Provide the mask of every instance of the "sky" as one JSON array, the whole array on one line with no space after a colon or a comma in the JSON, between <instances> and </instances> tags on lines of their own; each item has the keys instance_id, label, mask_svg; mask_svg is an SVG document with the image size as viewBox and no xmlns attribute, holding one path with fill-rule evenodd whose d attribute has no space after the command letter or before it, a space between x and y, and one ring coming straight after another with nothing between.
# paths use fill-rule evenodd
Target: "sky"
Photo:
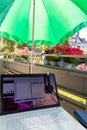
<instances>
[{"instance_id":1,"label":"sky","mask_svg":"<svg viewBox=\"0 0 87 130\"><path fill-rule=\"evenodd\" d=\"M79 31L79 34L80 38L85 38L87 41L87 27L84 28Z\"/></svg>"}]
</instances>

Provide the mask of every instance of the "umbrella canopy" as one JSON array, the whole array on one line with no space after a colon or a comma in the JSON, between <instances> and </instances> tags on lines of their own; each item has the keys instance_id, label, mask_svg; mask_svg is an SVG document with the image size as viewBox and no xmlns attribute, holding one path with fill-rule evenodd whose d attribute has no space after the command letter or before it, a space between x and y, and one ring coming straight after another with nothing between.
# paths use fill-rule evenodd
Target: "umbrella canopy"
<instances>
[{"instance_id":1,"label":"umbrella canopy","mask_svg":"<svg viewBox=\"0 0 87 130\"><path fill-rule=\"evenodd\" d=\"M5 0L7 1L3 0L0 0L0 25L7 14L14 1L15 0Z\"/></svg>"},{"instance_id":2,"label":"umbrella canopy","mask_svg":"<svg viewBox=\"0 0 87 130\"><path fill-rule=\"evenodd\" d=\"M13 40L21 44L22 43L26 43L30 45L32 45L32 38L34 42L34 44L49 44L54 45L57 43L59 43L64 42L64 41L82 28L86 26L87 26L87 15L70 0L61 0L61 2L58 0L0 0L0 18L1 20L0 25L1 23L0 32L0 36ZM6 10L6 6L8 7L9 5L9 1L11 4L6 13L2 18L2 14L1 11L2 9L4 13L4 10ZM32 32L33 30L33 34Z\"/></svg>"},{"instance_id":3,"label":"umbrella canopy","mask_svg":"<svg viewBox=\"0 0 87 130\"><path fill-rule=\"evenodd\" d=\"M75 2L75 6L76 4L86 15L87 13L87 0L71 0L74 4Z\"/></svg>"}]
</instances>

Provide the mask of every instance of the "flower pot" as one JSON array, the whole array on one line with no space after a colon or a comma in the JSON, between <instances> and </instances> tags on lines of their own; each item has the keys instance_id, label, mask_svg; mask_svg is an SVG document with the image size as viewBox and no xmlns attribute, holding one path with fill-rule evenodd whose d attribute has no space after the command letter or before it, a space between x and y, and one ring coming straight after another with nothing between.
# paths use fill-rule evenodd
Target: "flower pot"
<instances>
[{"instance_id":1,"label":"flower pot","mask_svg":"<svg viewBox=\"0 0 87 130\"><path fill-rule=\"evenodd\" d=\"M64 65L65 68L71 69L73 66L72 64L65 62Z\"/></svg>"},{"instance_id":2,"label":"flower pot","mask_svg":"<svg viewBox=\"0 0 87 130\"><path fill-rule=\"evenodd\" d=\"M48 60L44 59L43 62L44 60L44 65L49 65L50 64Z\"/></svg>"},{"instance_id":3,"label":"flower pot","mask_svg":"<svg viewBox=\"0 0 87 130\"><path fill-rule=\"evenodd\" d=\"M20 57L17 57L13 60L17 61L20 61Z\"/></svg>"},{"instance_id":4,"label":"flower pot","mask_svg":"<svg viewBox=\"0 0 87 130\"><path fill-rule=\"evenodd\" d=\"M60 67L64 67L65 61L64 63L63 59L61 59L58 64Z\"/></svg>"},{"instance_id":5,"label":"flower pot","mask_svg":"<svg viewBox=\"0 0 87 130\"><path fill-rule=\"evenodd\" d=\"M25 58L21 57L20 58L20 62L28 63L26 62L28 62Z\"/></svg>"},{"instance_id":6,"label":"flower pot","mask_svg":"<svg viewBox=\"0 0 87 130\"><path fill-rule=\"evenodd\" d=\"M55 61L49 61L49 64L53 66L56 66L57 64L57 62Z\"/></svg>"}]
</instances>

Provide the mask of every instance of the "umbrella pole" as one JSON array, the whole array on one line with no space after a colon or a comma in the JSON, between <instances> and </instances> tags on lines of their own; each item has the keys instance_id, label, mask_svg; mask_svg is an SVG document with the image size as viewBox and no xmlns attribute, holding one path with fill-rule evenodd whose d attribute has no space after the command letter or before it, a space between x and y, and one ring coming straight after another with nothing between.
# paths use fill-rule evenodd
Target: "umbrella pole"
<instances>
[{"instance_id":1,"label":"umbrella pole","mask_svg":"<svg viewBox=\"0 0 87 130\"><path fill-rule=\"evenodd\" d=\"M34 49L34 35L35 23L35 0L33 0L33 10L32 23L32 47L31 60L31 66L30 73L32 73L33 65L33 61Z\"/></svg>"}]
</instances>

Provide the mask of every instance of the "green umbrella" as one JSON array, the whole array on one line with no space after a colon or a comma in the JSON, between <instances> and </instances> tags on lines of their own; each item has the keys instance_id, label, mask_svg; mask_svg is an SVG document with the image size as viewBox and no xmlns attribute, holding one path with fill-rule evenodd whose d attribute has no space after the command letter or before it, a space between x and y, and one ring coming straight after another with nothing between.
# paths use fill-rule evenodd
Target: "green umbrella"
<instances>
[{"instance_id":1,"label":"green umbrella","mask_svg":"<svg viewBox=\"0 0 87 130\"><path fill-rule=\"evenodd\" d=\"M70 0L76 4L74 5L77 5L86 15L87 13L87 0Z\"/></svg>"},{"instance_id":2,"label":"green umbrella","mask_svg":"<svg viewBox=\"0 0 87 130\"><path fill-rule=\"evenodd\" d=\"M1 27L0 28L0 36L13 40L21 44L23 43L27 43L28 45L37 44L49 44L53 46L55 44L64 42L64 41L82 28L86 26L87 26L87 15L70 0L61 0L61 2L58 0L0 0L0 12L1 14L1 11L5 5L6 3L4 2L8 2L10 1L12 3L7 12L4 16L4 18L0 13L0 19L3 21L1 22L0 23ZM7 7L9 5L8 3Z\"/></svg>"},{"instance_id":3,"label":"green umbrella","mask_svg":"<svg viewBox=\"0 0 87 130\"><path fill-rule=\"evenodd\" d=\"M7 14L14 1L15 0L5 0L7 1L3 0L0 0L0 25L3 21L3 20Z\"/></svg>"}]
</instances>

